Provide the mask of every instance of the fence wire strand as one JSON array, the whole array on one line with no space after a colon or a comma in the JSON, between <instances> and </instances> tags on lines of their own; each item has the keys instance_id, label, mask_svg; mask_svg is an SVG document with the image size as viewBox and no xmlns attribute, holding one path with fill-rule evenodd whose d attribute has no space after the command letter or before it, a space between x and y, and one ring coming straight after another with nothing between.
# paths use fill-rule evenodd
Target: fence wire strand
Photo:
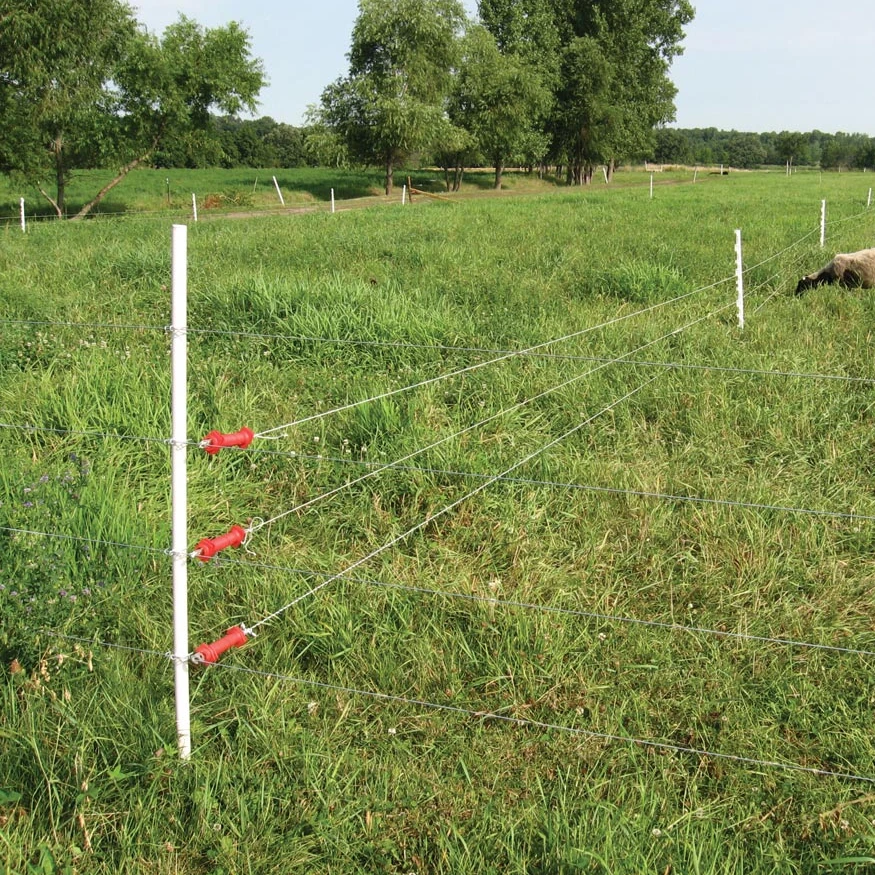
<instances>
[{"instance_id":1,"label":"fence wire strand","mask_svg":"<svg viewBox=\"0 0 875 875\"><path fill-rule=\"evenodd\" d=\"M341 581L371 587L438 598L473 602L484 606L526 610L609 623L624 624L694 635L712 636L726 639L795 648L829 652L862 657L875 657L875 650L812 642L794 639L686 625L676 622L649 620L626 616L514 600L463 592L443 590L388 582L376 579L342 573L336 578ZM232 567L235 572L250 569L276 572L303 577L330 577L333 573L258 562L251 560L237 560L221 556L215 567Z\"/></svg>"},{"instance_id":2,"label":"fence wire strand","mask_svg":"<svg viewBox=\"0 0 875 875\"><path fill-rule=\"evenodd\" d=\"M493 711L480 711L455 705L437 703L422 699L322 682L233 664L219 662L209 666L208 671L216 668L268 679L354 695L403 705L455 714L482 722L495 721L524 728L566 733L604 742L619 743L655 750L733 762L745 767L779 769L844 780L875 783L875 777L849 772L820 768L713 751L651 739L646 739L519 717ZM514 708L517 704L511 704L506 710Z\"/></svg>"},{"instance_id":3,"label":"fence wire strand","mask_svg":"<svg viewBox=\"0 0 875 875\"><path fill-rule=\"evenodd\" d=\"M570 340L652 311L688 298L695 294L715 288L731 280L727 278L710 285L696 289L676 297L572 333L561 337L548 340L522 350L509 352L487 361L481 362L404 387L399 388L302 418L256 433L255 438L261 438L318 419L365 404L384 399L405 392L420 388L454 377L463 375L489 365L496 364L514 357L524 356L540 349Z\"/></svg>"},{"instance_id":4,"label":"fence wire strand","mask_svg":"<svg viewBox=\"0 0 875 875\"><path fill-rule=\"evenodd\" d=\"M774 769L800 773L838 780L875 784L875 777L854 772L808 766L797 763L765 759L697 748L656 739L617 734L517 716L492 710L479 710L407 696L325 682L228 663L220 662L202 666L204 671L223 670L274 681L347 694L383 702L461 716L482 724L492 721L507 726L568 734L593 740L688 756L731 762L748 769ZM147 656L164 658L172 662L171 653L45 631L46 635L79 644ZM508 711L518 707L518 703L512 703L501 710Z\"/></svg>"}]
</instances>

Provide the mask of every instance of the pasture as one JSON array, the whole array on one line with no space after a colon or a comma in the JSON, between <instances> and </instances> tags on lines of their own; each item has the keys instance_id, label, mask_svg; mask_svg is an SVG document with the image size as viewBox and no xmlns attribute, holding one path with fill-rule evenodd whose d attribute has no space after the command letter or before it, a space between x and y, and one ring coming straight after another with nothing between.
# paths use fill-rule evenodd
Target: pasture
<instances>
[{"instance_id":1,"label":"pasture","mask_svg":"<svg viewBox=\"0 0 875 875\"><path fill-rule=\"evenodd\" d=\"M0 863L6 872L144 873L797 873L870 871L875 859L875 734L872 729L874 640L873 292L824 288L793 297L796 280L840 252L873 245L875 214L866 208L869 174L742 174L658 187L651 201L644 173L619 186L326 213L200 222L189 226L189 437L246 426L274 437L211 457L192 446L188 482L191 541L264 520L244 547L188 569L192 644L213 640L234 624L254 625L282 608L245 647L192 672L193 759L177 759L172 690L169 530L169 217L132 215L0 229L0 451L0 651L4 668L0 719ZM744 232L746 328L736 325L734 230ZM282 430L278 426L417 383L423 386ZM828 199L827 246L819 247L820 202ZM565 337L530 354L494 359Z\"/></svg>"}]
</instances>

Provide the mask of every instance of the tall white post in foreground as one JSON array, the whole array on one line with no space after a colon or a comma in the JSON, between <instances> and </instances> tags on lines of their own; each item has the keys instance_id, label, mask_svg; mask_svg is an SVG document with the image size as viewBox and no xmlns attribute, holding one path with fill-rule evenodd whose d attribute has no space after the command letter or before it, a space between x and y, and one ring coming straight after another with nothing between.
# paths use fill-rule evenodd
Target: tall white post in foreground
<instances>
[{"instance_id":1,"label":"tall white post in foreground","mask_svg":"<svg viewBox=\"0 0 875 875\"><path fill-rule=\"evenodd\" d=\"M192 204L193 218L194 222L198 222L198 216L197 207L196 194L192 192Z\"/></svg>"},{"instance_id":2,"label":"tall white post in foreground","mask_svg":"<svg viewBox=\"0 0 875 875\"><path fill-rule=\"evenodd\" d=\"M735 230L736 238L736 242L735 246L736 256L736 267L737 289L738 295L737 300L738 322L740 330L744 328L744 297L743 274L742 247L741 229Z\"/></svg>"},{"instance_id":3,"label":"tall white post in foreground","mask_svg":"<svg viewBox=\"0 0 875 875\"><path fill-rule=\"evenodd\" d=\"M870 186L868 193L867 206L867 210L870 206L871 208L872 196L872 189Z\"/></svg>"},{"instance_id":4,"label":"tall white post in foreground","mask_svg":"<svg viewBox=\"0 0 875 875\"><path fill-rule=\"evenodd\" d=\"M406 203L407 187L405 183L402 188L402 197L401 201L402 205L405 205ZM871 195L871 188L870 190L870 197Z\"/></svg>"},{"instance_id":5,"label":"tall white post in foreground","mask_svg":"<svg viewBox=\"0 0 875 875\"><path fill-rule=\"evenodd\" d=\"M820 244L823 249L825 242L826 218L826 201L824 198L821 205L821 223Z\"/></svg>"},{"instance_id":6,"label":"tall white post in foreground","mask_svg":"<svg viewBox=\"0 0 875 875\"><path fill-rule=\"evenodd\" d=\"M330 209L332 214L336 213L335 212L335 197L334 190L335 189L331 188L331 207Z\"/></svg>"},{"instance_id":7,"label":"tall white post in foreground","mask_svg":"<svg viewBox=\"0 0 875 875\"><path fill-rule=\"evenodd\" d=\"M20 199L20 220L22 232L26 232L25 204L25 200L22 196Z\"/></svg>"},{"instance_id":8,"label":"tall white post in foreground","mask_svg":"<svg viewBox=\"0 0 875 875\"><path fill-rule=\"evenodd\" d=\"M284 206L284 199L280 189L279 185L275 176L273 176L273 180L281 205Z\"/></svg>"},{"instance_id":9,"label":"tall white post in foreground","mask_svg":"<svg viewBox=\"0 0 875 875\"><path fill-rule=\"evenodd\" d=\"M188 545L187 514L187 225L172 225L171 369L171 468L173 623L174 629L173 653L177 734L180 759L189 759L191 752L187 577Z\"/></svg>"}]
</instances>

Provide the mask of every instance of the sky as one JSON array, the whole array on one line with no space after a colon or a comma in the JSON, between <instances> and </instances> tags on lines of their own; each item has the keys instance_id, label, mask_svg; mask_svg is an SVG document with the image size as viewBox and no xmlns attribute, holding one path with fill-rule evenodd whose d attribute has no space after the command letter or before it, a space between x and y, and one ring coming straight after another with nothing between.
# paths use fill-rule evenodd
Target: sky
<instances>
[{"instance_id":1,"label":"sky","mask_svg":"<svg viewBox=\"0 0 875 875\"><path fill-rule=\"evenodd\" d=\"M678 89L676 125L756 132L785 130L864 133L875 137L875 101L872 96L875 23L871 0L731 0L693 0L697 17L687 26L683 55L675 60L670 75ZM358 5L354 0L131 0L139 21L152 31L160 32L182 13L209 27L236 20L246 27L252 38L252 53L263 60L269 84L262 92L258 114L297 126L303 123L307 105L317 103L323 88L348 71L347 54ZM469 13L476 9L476 0L466 0Z\"/></svg>"}]
</instances>

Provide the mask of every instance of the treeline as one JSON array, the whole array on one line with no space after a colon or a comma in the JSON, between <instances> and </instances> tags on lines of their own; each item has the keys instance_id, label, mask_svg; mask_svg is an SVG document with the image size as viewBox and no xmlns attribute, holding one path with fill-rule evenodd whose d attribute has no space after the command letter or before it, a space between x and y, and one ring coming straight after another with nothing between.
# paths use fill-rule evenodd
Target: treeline
<instances>
[{"instance_id":1,"label":"treeline","mask_svg":"<svg viewBox=\"0 0 875 875\"><path fill-rule=\"evenodd\" d=\"M652 142L638 154L628 155L628 159L664 164L715 166L720 164L746 169L762 166L786 165L855 170L875 168L875 138L864 134L809 132L752 133L720 130L714 127L689 129L663 127L655 130ZM208 147L203 142L197 152L186 149L184 144L175 150L164 149L156 155L155 165L165 167L276 167L291 168L331 163L331 154L324 154L324 132L316 126L297 127L278 122L268 116L246 120L228 116L213 117ZM439 150L409 156L417 161L429 165L441 165L445 155ZM471 148L467 167L491 167L487 156ZM518 163L527 167L530 157L522 154Z\"/></svg>"},{"instance_id":2,"label":"treeline","mask_svg":"<svg viewBox=\"0 0 875 875\"><path fill-rule=\"evenodd\" d=\"M415 155L432 155L457 187L465 168L481 163L495 168L495 187L500 188L504 166L561 166L570 184L588 184L598 166L605 165L609 175L619 162L643 155L652 148L655 127L673 120L676 89L667 75L695 11L687 0L478 0L479 20L471 20L459 0L360 0L349 53L349 73L325 88L314 114L310 139L322 161L367 164L384 168L386 193L392 190L394 170Z\"/></svg>"},{"instance_id":3,"label":"treeline","mask_svg":"<svg viewBox=\"0 0 875 875\"><path fill-rule=\"evenodd\" d=\"M190 140L179 140L168 143L155 153L152 164L158 167L192 168L213 167L233 168L237 167L288 168L318 165L318 158L307 146L308 129L279 122L268 116L252 119L242 119L232 116L213 116L207 129L195 144Z\"/></svg>"},{"instance_id":4,"label":"treeline","mask_svg":"<svg viewBox=\"0 0 875 875\"><path fill-rule=\"evenodd\" d=\"M804 165L833 170L843 169L858 170L875 167L875 138L864 134L809 132L752 133L720 130L712 127L692 129L662 128L656 132L653 162L665 164L700 165L722 164L745 169L766 165Z\"/></svg>"}]
</instances>

